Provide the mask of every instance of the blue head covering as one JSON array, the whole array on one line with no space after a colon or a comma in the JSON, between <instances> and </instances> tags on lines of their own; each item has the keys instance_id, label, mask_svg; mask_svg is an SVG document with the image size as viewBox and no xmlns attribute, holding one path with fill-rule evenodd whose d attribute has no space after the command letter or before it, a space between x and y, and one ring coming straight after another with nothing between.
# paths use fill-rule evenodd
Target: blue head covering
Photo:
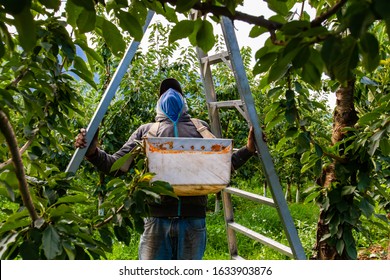
<instances>
[{"instance_id":1,"label":"blue head covering","mask_svg":"<svg viewBox=\"0 0 390 280\"><path fill-rule=\"evenodd\" d=\"M166 116L171 120L174 125L174 131L175 137L178 137L177 123L185 110L185 102L183 96L177 91L171 88L170 88L162 94L158 103L159 108L164 114Z\"/></svg>"}]
</instances>

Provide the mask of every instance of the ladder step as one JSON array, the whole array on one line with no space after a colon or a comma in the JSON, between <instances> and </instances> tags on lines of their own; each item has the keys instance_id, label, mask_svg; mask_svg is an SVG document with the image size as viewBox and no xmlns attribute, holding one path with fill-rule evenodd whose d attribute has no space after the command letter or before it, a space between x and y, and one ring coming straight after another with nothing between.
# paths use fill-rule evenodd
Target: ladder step
<instances>
[{"instance_id":1,"label":"ladder step","mask_svg":"<svg viewBox=\"0 0 390 280\"><path fill-rule=\"evenodd\" d=\"M264 204L269 206L276 207L276 206L273 200L264 196L263 196L245 191L232 187L228 187L223 190L223 191L228 192L228 193L237 195L241 197L249 199L256 202Z\"/></svg>"},{"instance_id":2,"label":"ladder step","mask_svg":"<svg viewBox=\"0 0 390 280\"><path fill-rule=\"evenodd\" d=\"M233 100L229 101L225 101L209 102L209 105L218 108L229 107L233 107L242 106L243 104L242 100Z\"/></svg>"},{"instance_id":3,"label":"ladder step","mask_svg":"<svg viewBox=\"0 0 390 280\"><path fill-rule=\"evenodd\" d=\"M216 64L221 62L225 62L230 59L228 51L223 51L223 52L216 54L208 56L202 57L201 59L201 63L204 64L208 63L210 65Z\"/></svg>"},{"instance_id":4,"label":"ladder step","mask_svg":"<svg viewBox=\"0 0 390 280\"><path fill-rule=\"evenodd\" d=\"M239 224L234 222L230 222L229 224L228 222L228 227L233 229L253 239L258 241L263 244L268 246L284 254L289 257L293 258L293 254L291 248L267 237L263 235L245 227Z\"/></svg>"}]
</instances>

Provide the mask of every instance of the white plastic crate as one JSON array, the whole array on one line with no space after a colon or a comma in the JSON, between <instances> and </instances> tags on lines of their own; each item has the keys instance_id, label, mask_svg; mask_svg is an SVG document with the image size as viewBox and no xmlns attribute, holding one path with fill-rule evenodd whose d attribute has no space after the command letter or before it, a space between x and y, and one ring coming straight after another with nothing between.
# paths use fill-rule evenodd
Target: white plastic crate
<instances>
[{"instance_id":1,"label":"white plastic crate","mask_svg":"<svg viewBox=\"0 0 390 280\"><path fill-rule=\"evenodd\" d=\"M172 185L176 194L180 196L188 196L201 195L218 192L229 184L231 172L231 160L233 145L231 139L187 138L155 137L155 138L145 138L145 148L148 161L149 171L156 174L153 180L160 180L168 182Z\"/></svg>"}]
</instances>

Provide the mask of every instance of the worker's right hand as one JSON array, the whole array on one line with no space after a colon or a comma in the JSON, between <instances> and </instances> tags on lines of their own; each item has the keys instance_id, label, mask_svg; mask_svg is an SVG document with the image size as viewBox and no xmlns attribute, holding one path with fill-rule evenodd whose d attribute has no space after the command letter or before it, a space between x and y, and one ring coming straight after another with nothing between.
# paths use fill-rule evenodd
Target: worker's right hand
<instances>
[{"instance_id":1,"label":"worker's right hand","mask_svg":"<svg viewBox=\"0 0 390 280\"><path fill-rule=\"evenodd\" d=\"M76 148L83 148L87 147L86 130L85 128L81 128L79 133L75 139L75 144L74 144ZM98 143L98 135L99 129L98 129L93 139L92 140L91 144L90 144L86 153L86 156L92 156L96 151Z\"/></svg>"}]
</instances>

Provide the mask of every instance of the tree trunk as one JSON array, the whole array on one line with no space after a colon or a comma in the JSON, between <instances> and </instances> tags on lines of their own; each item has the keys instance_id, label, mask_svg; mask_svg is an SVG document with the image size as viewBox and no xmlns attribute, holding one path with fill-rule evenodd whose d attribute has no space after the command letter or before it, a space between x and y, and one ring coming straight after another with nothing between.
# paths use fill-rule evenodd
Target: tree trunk
<instances>
[{"instance_id":1,"label":"tree trunk","mask_svg":"<svg viewBox=\"0 0 390 280\"><path fill-rule=\"evenodd\" d=\"M349 81L347 85L338 89L336 93L336 106L334 112L333 119L332 146L344 139L346 132L342 130L346 127L353 127L356 123L358 119L354 106L354 86L355 80ZM317 254L317 259L325 260L340 259L345 259L347 256L340 256L337 252L335 245L330 245L326 240L322 240L323 236L329 233L329 229L328 224L324 222L328 215L326 209L320 208L320 215L317 227L317 242L316 246ZM330 190L331 184L337 181L335 166L337 162L335 161L324 170L323 171L322 180L320 183L325 190ZM343 188L342 183L336 188ZM347 162L348 158L346 158Z\"/></svg>"}]
</instances>

